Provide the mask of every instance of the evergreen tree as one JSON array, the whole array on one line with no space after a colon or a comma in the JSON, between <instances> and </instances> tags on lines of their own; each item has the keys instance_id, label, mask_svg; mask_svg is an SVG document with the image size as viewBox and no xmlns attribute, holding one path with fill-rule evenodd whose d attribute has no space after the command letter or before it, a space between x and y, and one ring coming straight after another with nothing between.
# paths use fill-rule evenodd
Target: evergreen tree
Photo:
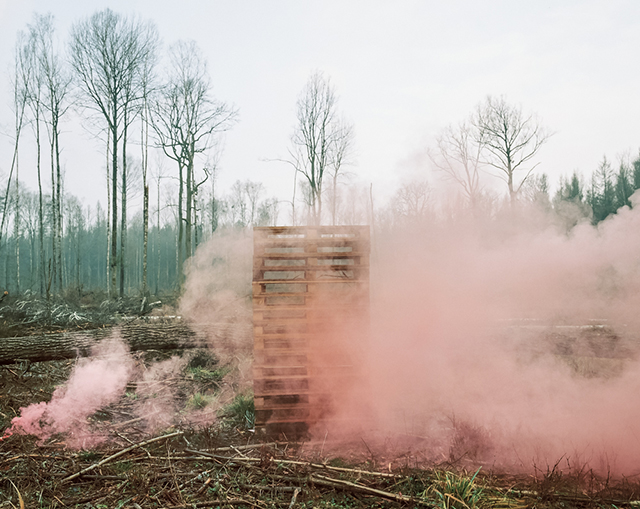
<instances>
[{"instance_id":1,"label":"evergreen tree","mask_svg":"<svg viewBox=\"0 0 640 509\"><path fill-rule=\"evenodd\" d=\"M613 174L610 163L605 156L596 171L592 176L591 183L591 187L587 194L587 202L591 207L593 214L592 220L595 225L617 210L616 190L613 180Z\"/></svg>"}]
</instances>

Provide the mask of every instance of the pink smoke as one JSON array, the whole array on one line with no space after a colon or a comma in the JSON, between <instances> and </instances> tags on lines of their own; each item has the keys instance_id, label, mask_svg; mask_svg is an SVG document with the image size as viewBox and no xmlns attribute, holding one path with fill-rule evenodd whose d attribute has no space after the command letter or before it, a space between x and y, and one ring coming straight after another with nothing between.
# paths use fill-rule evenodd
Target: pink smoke
<instances>
[{"instance_id":1,"label":"pink smoke","mask_svg":"<svg viewBox=\"0 0 640 509\"><path fill-rule=\"evenodd\" d=\"M640 332L640 204L634 209L625 208L597 228L584 223L567 235L556 228L541 212L531 208L488 219L467 219L445 222L426 221L409 229L378 230L372 266L371 300L372 332L369 342L350 360L358 370L360 382L340 392L339 426L315 429L319 437L339 438L346 434L420 437L428 446L423 455L435 461L452 460L449 454L462 430L477 430L485 443L469 452L466 458L494 466L528 471L554 464L563 457L564 463L627 476L638 473L637 460L640 455L640 405L635 402L640 389L640 364L636 357ZM585 326L601 320L616 332L617 342L596 344L605 359L598 359L591 353L577 350L565 356L553 338L567 333L563 326ZM570 363L593 363L594 376L584 377Z\"/></svg>"},{"instance_id":2,"label":"pink smoke","mask_svg":"<svg viewBox=\"0 0 640 509\"><path fill-rule=\"evenodd\" d=\"M93 348L91 357L79 360L66 384L57 388L49 402L42 402L20 409L21 415L12 420L12 425L8 432L34 435L43 440L47 439L58 433L65 433L67 446L74 448L89 448L96 445L106 439L101 434L90 429L88 418L101 408L117 401L123 393L133 370L133 362L126 345L115 333Z\"/></svg>"}]
</instances>

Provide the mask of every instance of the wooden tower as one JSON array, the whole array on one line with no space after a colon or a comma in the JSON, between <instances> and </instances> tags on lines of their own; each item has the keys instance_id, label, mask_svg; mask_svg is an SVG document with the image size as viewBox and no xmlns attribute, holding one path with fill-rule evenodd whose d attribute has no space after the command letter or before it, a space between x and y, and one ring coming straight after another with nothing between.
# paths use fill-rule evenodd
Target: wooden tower
<instances>
[{"instance_id":1,"label":"wooden tower","mask_svg":"<svg viewBox=\"0 0 640 509\"><path fill-rule=\"evenodd\" d=\"M368 331L369 307L369 256L370 246L368 226L318 226L314 227L254 227L253 306L254 346L254 396L256 415L256 427L270 433L304 434L309 428L333 417L338 402L357 375L359 349Z\"/></svg>"}]
</instances>

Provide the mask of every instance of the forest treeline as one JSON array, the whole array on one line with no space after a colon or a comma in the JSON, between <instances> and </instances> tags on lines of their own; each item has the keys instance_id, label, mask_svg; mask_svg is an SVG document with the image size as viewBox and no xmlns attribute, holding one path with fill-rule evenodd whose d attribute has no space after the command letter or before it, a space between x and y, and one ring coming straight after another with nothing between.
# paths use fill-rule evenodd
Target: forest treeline
<instances>
[{"instance_id":1,"label":"forest treeline","mask_svg":"<svg viewBox=\"0 0 640 509\"><path fill-rule=\"evenodd\" d=\"M285 160L297 177L291 201L267 197L263 183L240 179L228 190L217 189L221 135L238 121L238 109L214 98L205 58L195 42L178 41L160 55L159 35L153 22L127 17L107 9L74 23L63 45L58 43L52 15L34 15L32 23L18 33L11 79L14 117L12 159L0 163L0 288L15 294L29 292L46 296L104 292L109 298L180 291L185 265L198 247L221 231L276 224L370 224L377 231L428 222L443 222L460 213L490 218L517 207L533 205L546 212L552 222L567 231L585 220L595 225L624 206L631 206L630 197L640 186L640 159L623 158L614 165L605 157L588 178L576 172L561 179L553 193L547 175L536 171L541 148L551 135L534 114L527 114L501 97L487 97L463 122L442 129L424 165L425 174L451 181L456 192L437 196L426 177L403 183L388 203L376 203L372 187L349 183L346 167L354 161L354 126L339 112L337 95L329 77L320 72L312 73L297 100L295 122ZM95 169L89 179L105 175L107 204L85 205L64 190L63 148L74 146L62 126L80 118L85 129L103 143L104 167ZM162 154L170 163L171 170L164 174L149 163L152 154ZM496 176L504 181L507 193L497 193L487 182ZM132 210L131 200L142 200L142 210ZM37 181L36 190L24 184Z\"/></svg>"}]
</instances>

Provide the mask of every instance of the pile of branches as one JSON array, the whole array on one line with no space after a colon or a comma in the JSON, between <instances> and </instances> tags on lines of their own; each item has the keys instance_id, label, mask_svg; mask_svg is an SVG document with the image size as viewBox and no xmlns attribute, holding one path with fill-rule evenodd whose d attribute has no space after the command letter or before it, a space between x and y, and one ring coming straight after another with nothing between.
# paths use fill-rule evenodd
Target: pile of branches
<instances>
[{"instance_id":1,"label":"pile of branches","mask_svg":"<svg viewBox=\"0 0 640 509\"><path fill-rule=\"evenodd\" d=\"M175 431L125 446L77 452L39 446L29 437L13 435L0 442L0 507L164 508L169 509L207 507L242 507L263 509L278 507L433 507L452 508L493 507L569 507L636 506L629 491L618 493L618 499L610 489L607 496L581 493L556 471L526 483L512 477L463 475L433 470L401 469L397 471L378 471L362 466L358 467L336 466L337 461L310 461L301 454L300 444L277 442L239 445L213 446L220 438L216 431L209 429Z\"/></svg>"},{"instance_id":2,"label":"pile of branches","mask_svg":"<svg viewBox=\"0 0 640 509\"><path fill-rule=\"evenodd\" d=\"M425 492L430 482L425 472L408 475L334 466L295 459L296 444L275 443L209 448L196 447L202 433L176 431L122 448L87 452L73 452L37 448L28 437L13 435L4 440L0 454L0 468L3 473L0 488L5 497L0 504L57 507L69 506L98 507L150 507L171 509L199 507L309 507L313 506L392 507L414 504L425 506L433 505L419 492Z\"/></svg>"},{"instance_id":3,"label":"pile of branches","mask_svg":"<svg viewBox=\"0 0 640 509\"><path fill-rule=\"evenodd\" d=\"M148 313L155 307L161 305L162 301L153 301L146 298L128 297L113 299L108 299L104 296L96 295L87 296L85 300L56 297L44 298L31 291L26 291L20 295L14 296L4 293L0 302L0 337L8 337L31 334L46 331L89 329L120 323L123 318L140 316Z\"/></svg>"}]
</instances>

